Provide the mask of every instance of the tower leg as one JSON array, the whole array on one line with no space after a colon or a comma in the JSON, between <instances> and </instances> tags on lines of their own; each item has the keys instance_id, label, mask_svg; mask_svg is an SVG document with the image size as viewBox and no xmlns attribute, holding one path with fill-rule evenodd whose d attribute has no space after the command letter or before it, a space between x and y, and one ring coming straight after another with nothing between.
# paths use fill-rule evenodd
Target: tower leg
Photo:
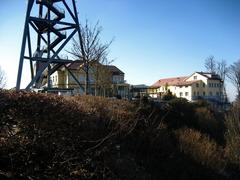
<instances>
[{"instance_id":1,"label":"tower leg","mask_svg":"<svg viewBox=\"0 0 240 180\"><path fill-rule=\"evenodd\" d=\"M34 0L29 0L28 2L28 6L26 16L24 30L22 44L20 58L18 72L17 78L16 89L17 91L20 90L21 80L22 74L22 70L23 66L24 56L26 45L26 41L29 29L28 23L32 7L33 7Z\"/></svg>"}]
</instances>

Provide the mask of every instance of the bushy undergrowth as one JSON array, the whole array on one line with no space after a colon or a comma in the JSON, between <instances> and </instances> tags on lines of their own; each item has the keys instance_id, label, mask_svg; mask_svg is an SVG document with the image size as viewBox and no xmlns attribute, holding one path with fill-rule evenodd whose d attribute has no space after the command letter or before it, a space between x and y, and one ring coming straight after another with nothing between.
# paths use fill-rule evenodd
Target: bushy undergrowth
<instances>
[{"instance_id":1,"label":"bushy undergrowth","mask_svg":"<svg viewBox=\"0 0 240 180\"><path fill-rule=\"evenodd\" d=\"M215 110L208 104L204 101L200 101L195 103L190 103L185 99L178 98L170 101L168 105L169 105L166 109L167 112L169 112L166 118L165 119L166 122L171 128L176 129L184 127L192 128L203 133L207 134L216 141L221 144L224 144L224 134L225 132L224 117L223 113L220 113Z\"/></svg>"},{"instance_id":2,"label":"bushy undergrowth","mask_svg":"<svg viewBox=\"0 0 240 180\"><path fill-rule=\"evenodd\" d=\"M240 102L237 102L233 107L226 117L226 124L227 130L225 135L226 137L226 145L227 143L226 150L228 159L231 164L239 171L240 171Z\"/></svg>"},{"instance_id":3,"label":"bushy undergrowth","mask_svg":"<svg viewBox=\"0 0 240 180\"><path fill-rule=\"evenodd\" d=\"M54 95L4 91L0 93L0 179L118 179L218 179L224 179L232 174L223 175L226 167L225 152L222 147L224 143L222 138L223 126L216 121L220 116L203 104L191 104L181 99L173 100L164 105L143 101L139 104L121 100L108 99L100 97L84 96L62 97ZM219 130L220 136L215 132Z\"/></svg>"},{"instance_id":4,"label":"bushy undergrowth","mask_svg":"<svg viewBox=\"0 0 240 180\"><path fill-rule=\"evenodd\" d=\"M53 95L38 94L21 92L17 93L13 92L1 92L0 97L1 123L0 166L3 176L19 178L24 177L40 178L41 179L57 178L64 179L71 177L91 179L108 176L115 177L104 162L107 158L102 161L96 160L105 157L105 153L113 150L111 144L103 144L110 139L113 143L117 137L121 137L129 131L133 123L132 119L134 115L131 110L134 106L129 103L116 100L114 102L102 98L84 97L72 97L66 98ZM100 146L101 151L98 151Z\"/></svg>"},{"instance_id":5,"label":"bushy undergrowth","mask_svg":"<svg viewBox=\"0 0 240 180\"><path fill-rule=\"evenodd\" d=\"M191 157L196 161L200 162L203 165L209 167L218 171L223 171L225 167L224 154L224 152L222 148L218 146L216 142L212 140L207 136L195 130L187 128L182 128L184 129L178 129L176 132L176 137L178 138L178 142L180 150L185 154L190 156Z\"/></svg>"}]
</instances>

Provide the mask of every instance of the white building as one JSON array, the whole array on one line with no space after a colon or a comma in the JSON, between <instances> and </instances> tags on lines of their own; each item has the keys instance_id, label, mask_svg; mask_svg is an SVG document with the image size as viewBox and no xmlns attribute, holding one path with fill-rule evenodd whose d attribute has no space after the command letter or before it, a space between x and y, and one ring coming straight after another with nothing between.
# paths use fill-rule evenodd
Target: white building
<instances>
[{"instance_id":1,"label":"white building","mask_svg":"<svg viewBox=\"0 0 240 180\"><path fill-rule=\"evenodd\" d=\"M150 95L154 98L160 98L168 91L169 91L174 95L177 97L185 98L190 101L193 101L199 99L205 99L209 101L209 102L218 103L225 101L226 97L225 93L224 92L223 82L218 75L212 73L200 72L196 72L192 74L192 75L184 77L180 77L161 79L156 82L151 86L151 90Z\"/></svg>"}]
</instances>

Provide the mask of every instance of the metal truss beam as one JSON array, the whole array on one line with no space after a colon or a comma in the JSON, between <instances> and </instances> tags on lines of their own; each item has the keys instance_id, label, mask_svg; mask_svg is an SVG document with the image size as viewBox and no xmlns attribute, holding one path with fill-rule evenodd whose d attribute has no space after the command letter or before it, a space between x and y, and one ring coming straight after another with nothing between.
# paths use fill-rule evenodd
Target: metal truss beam
<instances>
[{"instance_id":1,"label":"metal truss beam","mask_svg":"<svg viewBox=\"0 0 240 180\"><path fill-rule=\"evenodd\" d=\"M70 0L67 4L66 0L60 0L52 2L54 3L62 3L66 10L72 18L72 21L66 22L64 20L65 14L64 14L52 4L47 3L42 1L28 0L27 12L26 13L25 23L22 42L22 46L20 54L18 73L17 77L16 90L20 90L21 81L23 68L24 60L28 60L30 66L31 80L28 84L25 89L28 90L42 82L42 78L46 76L48 77L48 88L50 83L50 76L56 71L64 65L68 71L79 86L81 88L83 88L79 81L69 69L65 64L75 62L72 60L59 58L59 54L68 43L72 39L75 34L81 35L76 4L75 0ZM33 53L32 38L30 28L32 28L37 36L37 47L35 53ZM31 14L33 10L35 5L39 6L38 17ZM62 32L67 30L70 34L68 36ZM26 47L28 47L28 55L25 55ZM52 35L56 36L55 40L51 40ZM70 9L68 3L72 3L72 9ZM54 14L56 17L52 18L50 14ZM44 44L48 47L42 48ZM81 40L80 36L78 40ZM36 5L34 2L36 1Z\"/></svg>"}]
</instances>

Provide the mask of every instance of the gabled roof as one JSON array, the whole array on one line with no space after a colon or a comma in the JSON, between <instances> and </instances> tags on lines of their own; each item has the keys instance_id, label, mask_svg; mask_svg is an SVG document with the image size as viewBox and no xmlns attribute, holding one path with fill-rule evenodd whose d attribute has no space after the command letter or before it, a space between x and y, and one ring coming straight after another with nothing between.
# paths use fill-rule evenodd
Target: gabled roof
<instances>
[{"instance_id":1,"label":"gabled roof","mask_svg":"<svg viewBox=\"0 0 240 180\"><path fill-rule=\"evenodd\" d=\"M105 65L105 67L107 67L113 74L114 75L124 75L124 72L123 72L118 68L116 66L110 65Z\"/></svg>"},{"instance_id":2,"label":"gabled roof","mask_svg":"<svg viewBox=\"0 0 240 180\"><path fill-rule=\"evenodd\" d=\"M219 75L215 73L205 72L195 72L209 79L214 80L221 80L220 76Z\"/></svg>"},{"instance_id":3,"label":"gabled roof","mask_svg":"<svg viewBox=\"0 0 240 180\"><path fill-rule=\"evenodd\" d=\"M73 62L66 65L70 70L78 70L82 67L83 63L83 61L81 60L77 60Z\"/></svg>"},{"instance_id":4,"label":"gabled roof","mask_svg":"<svg viewBox=\"0 0 240 180\"><path fill-rule=\"evenodd\" d=\"M165 86L166 84L169 85L175 85L185 82L185 79L189 77L188 76L184 76L182 77L178 77L170 78L160 79L152 85L152 87L156 87Z\"/></svg>"},{"instance_id":5,"label":"gabled roof","mask_svg":"<svg viewBox=\"0 0 240 180\"><path fill-rule=\"evenodd\" d=\"M197 73L207 78L208 79L214 80L218 80L222 81L220 77L218 77L220 76L214 73L202 72L194 72L191 76L187 76L179 77L169 78L161 79L154 83L151 87L159 87L168 85L171 86L179 86L190 85L197 82L201 81L202 80L197 80L187 81L187 79L188 79L196 73Z\"/></svg>"},{"instance_id":6,"label":"gabled roof","mask_svg":"<svg viewBox=\"0 0 240 180\"><path fill-rule=\"evenodd\" d=\"M82 69L82 67L84 63L82 60L77 60L73 62L66 65L70 70L79 70L81 67ZM113 65L103 65L108 68L113 75L124 75L124 71L123 73L120 69ZM94 63L96 63L95 61Z\"/></svg>"}]
</instances>

